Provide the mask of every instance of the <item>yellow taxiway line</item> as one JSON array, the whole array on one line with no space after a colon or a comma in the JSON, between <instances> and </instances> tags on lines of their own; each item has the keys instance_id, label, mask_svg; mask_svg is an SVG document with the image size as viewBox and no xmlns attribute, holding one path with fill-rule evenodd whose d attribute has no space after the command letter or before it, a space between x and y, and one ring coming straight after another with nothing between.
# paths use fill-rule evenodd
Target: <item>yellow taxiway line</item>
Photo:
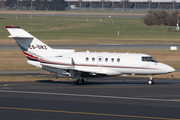
<instances>
[{"instance_id":1,"label":"yellow taxiway line","mask_svg":"<svg viewBox=\"0 0 180 120\"><path fill-rule=\"evenodd\" d=\"M152 119L167 120L180 120L180 119L172 118L165 118L157 117L141 116L127 115L113 114L97 113L86 112L82 112L68 111L51 110L39 109L22 108L7 107L0 107L0 109L16 110L28 111L41 112L45 112L60 113L75 114L87 115L91 115L104 116L119 117L134 118L139 118L148 119Z\"/></svg>"}]
</instances>

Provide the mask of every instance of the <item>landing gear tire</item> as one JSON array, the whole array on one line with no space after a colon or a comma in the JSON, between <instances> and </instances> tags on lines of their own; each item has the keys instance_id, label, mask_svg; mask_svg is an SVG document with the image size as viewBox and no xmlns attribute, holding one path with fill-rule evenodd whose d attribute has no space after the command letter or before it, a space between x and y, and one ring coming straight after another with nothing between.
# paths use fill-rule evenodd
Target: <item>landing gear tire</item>
<instances>
[{"instance_id":1,"label":"landing gear tire","mask_svg":"<svg viewBox=\"0 0 180 120\"><path fill-rule=\"evenodd\" d=\"M152 75L148 76L150 77L148 83L150 85L152 85L154 83Z\"/></svg>"},{"instance_id":2,"label":"landing gear tire","mask_svg":"<svg viewBox=\"0 0 180 120\"><path fill-rule=\"evenodd\" d=\"M151 85L155 82L153 80L149 80L148 83L150 85Z\"/></svg>"},{"instance_id":3,"label":"landing gear tire","mask_svg":"<svg viewBox=\"0 0 180 120\"><path fill-rule=\"evenodd\" d=\"M77 79L77 84L82 85L84 83L84 79Z\"/></svg>"}]
</instances>

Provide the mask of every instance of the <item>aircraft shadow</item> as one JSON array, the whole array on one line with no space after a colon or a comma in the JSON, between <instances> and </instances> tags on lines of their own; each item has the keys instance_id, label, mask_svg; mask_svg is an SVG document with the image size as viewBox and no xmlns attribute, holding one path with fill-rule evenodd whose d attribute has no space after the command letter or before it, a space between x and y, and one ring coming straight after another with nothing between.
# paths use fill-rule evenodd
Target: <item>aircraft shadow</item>
<instances>
[{"instance_id":1,"label":"aircraft shadow","mask_svg":"<svg viewBox=\"0 0 180 120\"><path fill-rule=\"evenodd\" d=\"M83 85L94 85L109 84L137 84L135 85L140 84L138 85L143 84L148 84L148 81L146 80L139 80L129 81L117 80L115 81L111 80L113 81L108 80L110 81L99 80L95 81L95 80L90 81L92 80L87 80L89 81L85 81ZM60 81L46 80L39 80L35 82L45 83L49 83L60 84L69 84L78 85L76 81ZM156 84L172 84L174 83L164 81L162 80L158 80L154 82L154 86Z\"/></svg>"}]
</instances>

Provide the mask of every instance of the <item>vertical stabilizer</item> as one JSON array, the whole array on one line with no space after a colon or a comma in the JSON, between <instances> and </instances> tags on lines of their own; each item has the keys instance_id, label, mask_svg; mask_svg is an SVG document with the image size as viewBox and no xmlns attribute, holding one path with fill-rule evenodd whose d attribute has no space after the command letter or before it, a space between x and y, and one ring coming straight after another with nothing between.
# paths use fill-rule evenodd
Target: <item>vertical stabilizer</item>
<instances>
[{"instance_id":1,"label":"vertical stabilizer","mask_svg":"<svg viewBox=\"0 0 180 120\"><path fill-rule=\"evenodd\" d=\"M14 38L17 43L22 50L24 54L28 57L28 59L38 60L45 57L60 56L60 55L74 52L75 50L68 49L70 50L62 49L53 49L35 37L29 33L18 26L6 26L7 29L11 35L8 37L13 38Z\"/></svg>"},{"instance_id":2,"label":"vertical stabilizer","mask_svg":"<svg viewBox=\"0 0 180 120\"><path fill-rule=\"evenodd\" d=\"M24 53L27 53L24 55L30 54L39 58L40 57L46 57L48 53L52 51L52 48L51 48L47 45L39 40L35 37L30 34L18 26L6 26L7 29L11 35L8 37L13 38L14 38L17 43Z\"/></svg>"}]
</instances>

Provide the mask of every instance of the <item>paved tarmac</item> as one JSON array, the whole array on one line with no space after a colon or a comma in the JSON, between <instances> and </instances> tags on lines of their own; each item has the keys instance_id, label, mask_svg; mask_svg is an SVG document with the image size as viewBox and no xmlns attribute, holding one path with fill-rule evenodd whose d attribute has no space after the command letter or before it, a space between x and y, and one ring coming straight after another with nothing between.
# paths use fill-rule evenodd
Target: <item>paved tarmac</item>
<instances>
[{"instance_id":1,"label":"paved tarmac","mask_svg":"<svg viewBox=\"0 0 180 120\"><path fill-rule=\"evenodd\" d=\"M82 14L30 14L26 13L26 14L13 13L13 15L26 15L41 16L55 16L70 17L114 17L118 18L116 17L123 18L142 18L145 16L143 15L86 15L86 13ZM12 15L12 13L0 13L0 15Z\"/></svg>"},{"instance_id":2,"label":"paved tarmac","mask_svg":"<svg viewBox=\"0 0 180 120\"><path fill-rule=\"evenodd\" d=\"M156 79L154 85L148 85L146 78L114 77L116 78L100 79L96 79L87 81L84 85L77 85L75 81L47 81L43 80L35 82L0 82L0 119L5 120L33 120L76 120L110 120L117 120L121 119L126 120L153 119L163 119L180 120L180 80L176 79Z\"/></svg>"},{"instance_id":3,"label":"paved tarmac","mask_svg":"<svg viewBox=\"0 0 180 120\"><path fill-rule=\"evenodd\" d=\"M131 45L124 44L120 45L48 45L51 47L55 49L87 49L85 50L94 49L170 49L171 46L175 46L179 49L180 48L180 44L147 44L149 45L144 44L140 44L134 45L135 44ZM0 45L0 50L9 50L20 49L18 45Z\"/></svg>"}]
</instances>

